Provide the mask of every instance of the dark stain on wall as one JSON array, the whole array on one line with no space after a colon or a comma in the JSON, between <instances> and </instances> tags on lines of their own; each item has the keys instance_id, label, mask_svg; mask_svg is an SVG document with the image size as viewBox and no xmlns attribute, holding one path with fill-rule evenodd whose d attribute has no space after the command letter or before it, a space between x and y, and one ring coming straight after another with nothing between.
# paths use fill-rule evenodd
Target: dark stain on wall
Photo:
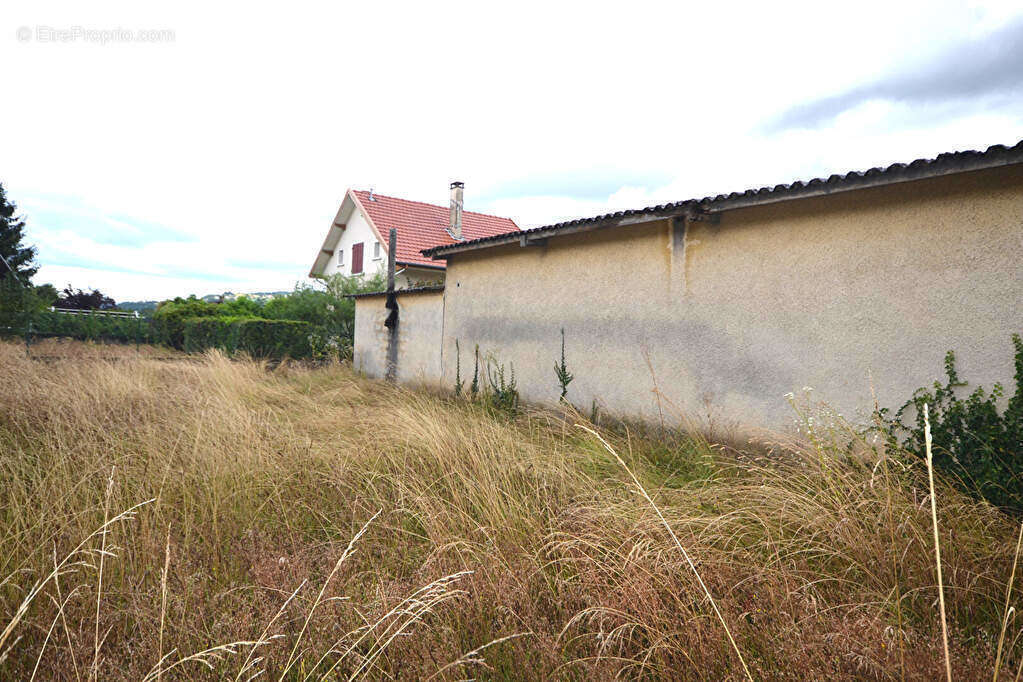
<instances>
[{"instance_id":1,"label":"dark stain on wall","mask_svg":"<svg viewBox=\"0 0 1023 682\"><path fill-rule=\"evenodd\" d=\"M696 384L696 391L702 394L735 385L735 376L743 377L743 393L775 399L779 386L795 385L799 364L792 358L772 357L772 349L744 343L721 329L697 320L688 319L639 321L635 319L609 315L598 319L583 317L555 321L481 315L466 318L455 335L469 344L478 342L481 347L501 349L510 341L540 345L549 342L553 349L563 326L569 348L592 347L598 338L601 351L610 363L628 353L642 359L646 349L658 349L652 360L658 364L654 371L672 373L670 365L681 366ZM547 358L536 358L537 362L546 364ZM783 340L773 347L786 347Z\"/></svg>"}]
</instances>

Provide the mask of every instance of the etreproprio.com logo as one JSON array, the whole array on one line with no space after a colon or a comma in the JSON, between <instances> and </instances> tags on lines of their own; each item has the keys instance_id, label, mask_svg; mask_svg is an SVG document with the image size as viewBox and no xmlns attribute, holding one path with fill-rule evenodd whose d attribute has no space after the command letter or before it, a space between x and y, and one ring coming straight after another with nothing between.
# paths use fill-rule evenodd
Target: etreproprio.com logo
<instances>
[{"instance_id":1,"label":"etreproprio.com logo","mask_svg":"<svg viewBox=\"0 0 1023 682\"><path fill-rule=\"evenodd\" d=\"M79 26L59 27L38 25L34 26L20 26L15 33L18 42L55 43L80 43L104 45L118 43L162 43L173 42L176 37L173 29L127 29L119 27L111 28L95 28Z\"/></svg>"}]
</instances>

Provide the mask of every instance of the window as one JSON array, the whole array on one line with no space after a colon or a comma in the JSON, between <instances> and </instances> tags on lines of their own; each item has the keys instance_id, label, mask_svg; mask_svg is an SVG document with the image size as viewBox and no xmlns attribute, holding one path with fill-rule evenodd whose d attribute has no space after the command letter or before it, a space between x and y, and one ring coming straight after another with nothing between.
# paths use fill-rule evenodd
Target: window
<instances>
[{"instance_id":1,"label":"window","mask_svg":"<svg viewBox=\"0 0 1023 682\"><path fill-rule=\"evenodd\" d=\"M337 253L337 266L339 270L343 268L344 264L344 248L338 248Z\"/></svg>"},{"instance_id":2,"label":"window","mask_svg":"<svg viewBox=\"0 0 1023 682\"><path fill-rule=\"evenodd\" d=\"M374 247L373 256L374 260L380 260L382 251L380 242L375 242Z\"/></svg>"},{"instance_id":3,"label":"window","mask_svg":"<svg viewBox=\"0 0 1023 682\"><path fill-rule=\"evenodd\" d=\"M363 257L364 243L360 243L353 244L352 249L352 265L351 270L352 274L361 274L363 271Z\"/></svg>"}]
</instances>

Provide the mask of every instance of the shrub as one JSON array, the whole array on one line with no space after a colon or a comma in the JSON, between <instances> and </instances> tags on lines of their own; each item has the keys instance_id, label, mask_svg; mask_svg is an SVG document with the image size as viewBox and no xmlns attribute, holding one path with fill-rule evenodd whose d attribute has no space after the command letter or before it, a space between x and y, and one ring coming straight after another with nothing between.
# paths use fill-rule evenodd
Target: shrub
<instances>
[{"instance_id":1,"label":"shrub","mask_svg":"<svg viewBox=\"0 0 1023 682\"><path fill-rule=\"evenodd\" d=\"M238 327L235 323L248 318L233 316L209 316L188 318L183 321L183 340L182 349L189 353L200 352L210 348L218 348L232 354L238 347Z\"/></svg>"},{"instance_id":2,"label":"shrub","mask_svg":"<svg viewBox=\"0 0 1023 682\"><path fill-rule=\"evenodd\" d=\"M184 336L186 320L202 317L210 317L222 314L218 304L211 303L198 299L194 295L186 299L178 298L160 303L153 315L153 334L154 340L180 350L184 349L185 340Z\"/></svg>"},{"instance_id":3,"label":"shrub","mask_svg":"<svg viewBox=\"0 0 1023 682\"><path fill-rule=\"evenodd\" d=\"M183 349L188 352L199 352L209 348L218 348L229 353L243 351L260 358L307 358L312 356L312 347L310 341L310 326L307 322L288 320L268 320L256 318L232 316L209 316L186 319L183 323Z\"/></svg>"},{"instance_id":4,"label":"shrub","mask_svg":"<svg viewBox=\"0 0 1023 682\"><path fill-rule=\"evenodd\" d=\"M243 350L256 357L278 357L307 358L311 356L310 335L310 325L304 321L286 320L268 320L248 319L235 323L239 327L238 349Z\"/></svg>"},{"instance_id":5,"label":"shrub","mask_svg":"<svg viewBox=\"0 0 1023 682\"><path fill-rule=\"evenodd\" d=\"M325 290L319 290L307 285L299 285L291 294L275 298L267 302L263 311L266 318L278 320L297 320L310 324L311 355L316 358L337 357L350 357L354 336L354 303L349 299L338 299Z\"/></svg>"},{"instance_id":6,"label":"shrub","mask_svg":"<svg viewBox=\"0 0 1023 682\"><path fill-rule=\"evenodd\" d=\"M34 315L32 319L32 330L34 334L41 336L64 337L82 340L97 341L103 340L124 343L133 343L137 342L147 343L151 341L151 329L148 321L142 321L134 317L111 316L84 312L80 315L46 311Z\"/></svg>"},{"instance_id":7,"label":"shrub","mask_svg":"<svg viewBox=\"0 0 1023 682\"><path fill-rule=\"evenodd\" d=\"M906 449L924 457L924 436L923 405L929 406L934 446L934 464L952 474L966 488L998 506L1023 513L1023 474L1019 469L1019 459L1023 454L1023 341L1017 333L1011 338L1015 350L1015 392L1003 413L998 413L997 402L1004 394L1003 385L995 384L990 395L980 386L964 399L959 398L956 391L967 385L958 375L955 366L955 352L949 351L945 358L946 383L935 382L931 390L919 388L887 424L888 437L894 443L900 443ZM909 412L913 412L913 424L906 424ZM881 410L881 417L887 418L887 410Z\"/></svg>"},{"instance_id":8,"label":"shrub","mask_svg":"<svg viewBox=\"0 0 1023 682\"><path fill-rule=\"evenodd\" d=\"M301 284L290 294L273 298L264 305L262 316L268 319L278 319L301 320L320 327L333 327L349 316L345 314L348 307L354 308L350 300L337 300L326 291Z\"/></svg>"},{"instance_id":9,"label":"shrub","mask_svg":"<svg viewBox=\"0 0 1023 682\"><path fill-rule=\"evenodd\" d=\"M264 310L264 304L259 301L255 300L243 295L231 300L225 301L221 303L211 304L215 306L218 314L223 315L241 317L265 317Z\"/></svg>"},{"instance_id":10,"label":"shrub","mask_svg":"<svg viewBox=\"0 0 1023 682\"><path fill-rule=\"evenodd\" d=\"M336 276L324 281L322 288L299 284L291 294L272 299L265 304L244 296L221 303L208 302L193 296L165 301L159 304L153 314L151 327L142 340L192 352L216 346L230 352L243 350L259 357L350 357L354 338L354 303L348 294L382 289L385 283L381 275L371 277L348 277ZM75 334L74 338L97 338L93 336ZM272 338L272 333L282 334L280 339ZM260 322L251 325L242 321ZM303 323L296 326L287 322ZM209 320L200 324L199 319Z\"/></svg>"},{"instance_id":11,"label":"shrub","mask_svg":"<svg viewBox=\"0 0 1023 682\"><path fill-rule=\"evenodd\" d=\"M332 357L347 358L351 356L354 338L354 300L348 298L349 294L382 290L386 284L380 274L370 277L346 277L338 275L322 281L321 287L299 284L291 294L272 299L264 305L262 316L269 319L305 321L311 325L311 341L314 357Z\"/></svg>"},{"instance_id":12,"label":"shrub","mask_svg":"<svg viewBox=\"0 0 1023 682\"><path fill-rule=\"evenodd\" d=\"M492 361L488 358L486 369L486 374L490 389L485 397L487 401L493 408L511 413L517 412L520 400L515 377L514 366L510 364L510 371L506 379L505 366Z\"/></svg>"},{"instance_id":13,"label":"shrub","mask_svg":"<svg viewBox=\"0 0 1023 682\"><path fill-rule=\"evenodd\" d=\"M48 309L56 302L57 292L51 285L24 286L11 278L0 280L0 334L9 336L62 337L91 341L108 340L125 343L146 342L150 340L149 325L133 317L123 317L91 313L84 310L77 314L55 312Z\"/></svg>"}]
</instances>

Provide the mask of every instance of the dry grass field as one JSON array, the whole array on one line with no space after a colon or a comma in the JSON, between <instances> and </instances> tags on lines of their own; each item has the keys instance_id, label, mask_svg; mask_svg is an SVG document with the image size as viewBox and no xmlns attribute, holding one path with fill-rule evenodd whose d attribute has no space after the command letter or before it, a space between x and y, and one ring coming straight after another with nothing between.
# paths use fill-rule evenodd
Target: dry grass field
<instances>
[{"instance_id":1,"label":"dry grass field","mask_svg":"<svg viewBox=\"0 0 1023 682\"><path fill-rule=\"evenodd\" d=\"M802 437L731 438L724 447L693 434L663 434L624 425L598 427L608 449L582 417L529 410L512 418L472 404L364 380L342 365L314 368L228 360L214 353L182 363L130 357L116 362L77 355L63 361L32 361L13 343L0 345L0 679L120 680L261 679L725 679L758 679L942 679L945 666L926 466L900 453L888 453L840 425L804 430ZM1007 594L1017 546L1017 521L937 480L936 498L952 671L957 679L990 679L1003 631L1002 678L1019 675L1018 585Z\"/></svg>"},{"instance_id":2,"label":"dry grass field","mask_svg":"<svg viewBox=\"0 0 1023 682\"><path fill-rule=\"evenodd\" d=\"M90 342L80 341L63 338L37 338L32 340L27 355L33 359L45 361L54 361L88 359L93 360L130 360L142 358L151 359L185 359L189 356L170 348L142 344L137 346L130 344ZM26 348L22 344L8 342L3 356L6 360L10 353L20 352L26 354Z\"/></svg>"}]
</instances>

